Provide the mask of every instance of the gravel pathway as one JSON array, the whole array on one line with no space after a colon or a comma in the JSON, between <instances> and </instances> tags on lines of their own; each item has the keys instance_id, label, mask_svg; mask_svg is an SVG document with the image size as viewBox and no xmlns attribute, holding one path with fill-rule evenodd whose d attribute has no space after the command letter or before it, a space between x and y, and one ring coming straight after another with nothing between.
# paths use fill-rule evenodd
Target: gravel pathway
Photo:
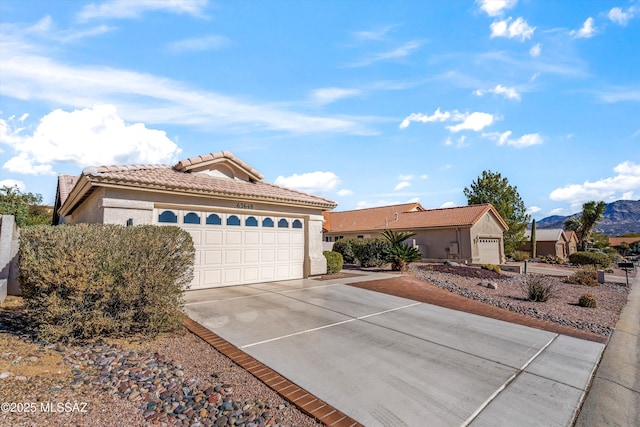
<instances>
[{"instance_id":1,"label":"gravel pathway","mask_svg":"<svg viewBox=\"0 0 640 427\"><path fill-rule=\"evenodd\" d=\"M620 313L627 301L628 289L619 283L605 283L600 286L590 287L565 283L562 278L545 276L544 281L553 287L553 296L546 302L534 302L526 299L524 287L525 276L501 274L464 266L456 267L444 267L416 264L411 266L409 273L415 277L438 287L468 298L535 318L549 321L574 328L589 331L605 336L610 336L619 318ZM594 295L597 301L597 308L582 307L577 304L580 296L588 293ZM495 283L496 290L486 287L487 283Z\"/></svg>"}]
</instances>

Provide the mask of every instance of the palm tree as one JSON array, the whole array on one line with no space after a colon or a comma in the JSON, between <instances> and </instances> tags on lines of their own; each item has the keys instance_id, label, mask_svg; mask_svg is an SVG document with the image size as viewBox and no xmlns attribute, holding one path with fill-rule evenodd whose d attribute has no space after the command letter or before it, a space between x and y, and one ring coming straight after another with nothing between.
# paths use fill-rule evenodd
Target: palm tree
<instances>
[{"instance_id":1,"label":"palm tree","mask_svg":"<svg viewBox=\"0 0 640 427\"><path fill-rule=\"evenodd\" d=\"M381 234L390 244L390 248L385 251L385 259L392 264L392 270L397 271L405 271L410 263L421 259L422 255L418 249L403 242L407 239L416 235L416 233L403 231L396 232L392 230L384 230Z\"/></svg>"},{"instance_id":2,"label":"palm tree","mask_svg":"<svg viewBox=\"0 0 640 427\"><path fill-rule=\"evenodd\" d=\"M592 201L583 204L583 208L582 213L578 216L571 217L564 221L565 230L574 231L578 239L580 250L584 251L587 247L592 233L597 223L603 219L603 215L606 207L606 203L602 201L598 202Z\"/></svg>"}]
</instances>

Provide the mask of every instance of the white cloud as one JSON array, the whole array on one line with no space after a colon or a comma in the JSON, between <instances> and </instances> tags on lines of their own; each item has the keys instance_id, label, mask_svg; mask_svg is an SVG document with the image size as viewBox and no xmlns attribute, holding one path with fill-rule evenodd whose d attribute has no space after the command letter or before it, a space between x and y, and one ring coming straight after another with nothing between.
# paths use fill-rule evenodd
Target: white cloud
<instances>
[{"instance_id":1,"label":"white cloud","mask_svg":"<svg viewBox=\"0 0 640 427\"><path fill-rule=\"evenodd\" d=\"M565 211L565 209L563 208L556 208L549 211L549 215L563 215Z\"/></svg>"},{"instance_id":2,"label":"white cloud","mask_svg":"<svg viewBox=\"0 0 640 427\"><path fill-rule=\"evenodd\" d=\"M593 182L587 181L581 184L572 184L558 188L552 191L549 196L551 200L570 203L574 210L578 208L585 202L592 200L602 200L608 202L613 201L640 190L640 164L629 161L626 161L614 167L615 176L601 179Z\"/></svg>"},{"instance_id":3,"label":"white cloud","mask_svg":"<svg viewBox=\"0 0 640 427\"><path fill-rule=\"evenodd\" d=\"M512 99L519 100L521 99L520 95L515 88L511 88L498 84L495 88L491 89L483 90L477 90L473 93L478 96L482 96L486 93L492 93L496 95L500 95L507 99Z\"/></svg>"},{"instance_id":4,"label":"white cloud","mask_svg":"<svg viewBox=\"0 0 640 427\"><path fill-rule=\"evenodd\" d=\"M18 180L10 179L3 179L5 180L0 180L0 188L5 187L7 187L12 188L17 187L20 192L24 192L26 188L26 186L24 182Z\"/></svg>"},{"instance_id":5,"label":"white cloud","mask_svg":"<svg viewBox=\"0 0 640 427\"><path fill-rule=\"evenodd\" d=\"M407 174L409 175L399 175L398 178L399 180L404 181L410 181L414 180L415 176L411 174Z\"/></svg>"},{"instance_id":6,"label":"white cloud","mask_svg":"<svg viewBox=\"0 0 640 427\"><path fill-rule=\"evenodd\" d=\"M456 203L451 201L446 201L448 202L444 202L443 204L438 207L440 208L447 208L456 207L457 205Z\"/></svg>"},{"instance_id":7,"label":"white cloud","mask_svg":"<svg viewBox=\"0 0 640 427\"><path fill-rule=\"evenodd\" d=\"M533 214L537 213L541 211L541 208L537 206L532 206L528 208L526 212L528 214Z\"/></svg>"},{"instance_id":8,"label":"white cloud","mask_svg":"<svg viewBox=\"0 0 640 427\"><path fill-rule=\"evenodd\" d=\"M337 195L341 197L350 196L354 194L355 193L351 190L347 189L342 189L337 192Z\"/></svg>"},{"instance_id":9,"label":"white cloud","mask_svg":"<svg viewBox=\"0 0 640 427\"><path fill-rule=\"evenodd\" d=\"M625 12L619 7L615 7L610 10L607 15L610 20L615 23L623 26L627 25L628 21L634 17L635 13L638 9L634 6L630 6Z\"/></svg>"},{"instance_id":10,"label":"white cloud","mask_svg":"<svg viewBox=\"0 0 640 427\"><path fill-rule=\"evenodd\" d=\"M115 105L97 105L90 109L75 110L70 112L57 109L42 118L32 135L26 135L9 129L13 137L0 142L10 145L17 154L4 164L4 168L15 173L42 175L53 173L53 164L59 162L72 163L80 167L92 165L164 163L173 163L181 151L174 142L169 139L164 131L149 129L142 123L127 124L118 116Z\"/></svg>"},{"instance_id":11,"label":"white cloud","mask_svg":"<svg viewBox=\"0 0 640 427\"><path fill-rule=\"evenodd\" d=\"M494 121L494 116L490 114L481 112L474 112L465 116L463 121L460 124L452 126L446 126L452 133L456 133L460 131L465 130L479 131L486 127L491 125Z\"/></svg>"},{"instance_id":12,"label":"white cloud","mask_svg":"<svg viewBox=\"0 0 640 427\"><path fill-rule=\"evenodd\" d=\"M530 57L539 57L541 53L541 44L539 43L535 45L529 50Z\"/></svg>"},{"instance_id":13,"label":"white cloud","mask_svg":"<svg viewBox=\"0 0 640 427\"><path fill-rule=\"evenodd\" d=\"M276 185L311 193L320 192L326 192L335 188L340 182L339 177L332 172L315 171L314 172L299 174L294 174L288 177L278 176L274 182Z\"/></svg>"},{"instance_id":14,"label":"white cloud","mask_svg":"<svg viewBox=\"0 0 640 427\"><path fill-rule=\"evenodd\" d=\"M399 183L394 187L394 191L397 191L408 187L411 186L411 183L407 181L403 181Z\"/></svg>"},{"instance_id":15,"label":"white cloud","mask_svg":"<svg viewBox=\"0 0 640 427\"><path fill-rule=\"evenodd\" d=\"M133 1L129 0L111 0L98 4L89 4L83 7L81 11L77 14L77 18L82 21L97 18L118 18L122 19L137 18L147 11L161 10L169 13L186 14L200 17L203 16L203 12L209 0L137 0Z\"/></svg>"},{"instance_id":16,"label":"white cloud","mask_svg":"<svg viewBox=\"0 0 640 427\"><path fill-rule=\"evenodd\" d=\"M542 144L544 141L542 137L538 133L521 135L523 136L515 139L511 139L512 131L506 131L501 133L497 132L485 133L481 136L497 141L498 145L506 145L513 146L519 148Z\"/></svg>"},{"instance_id":17,"label":"white cloud","mask_svg":"<svg viewBox=\"0 0 640 427\"><path fill-rule=\"evenodd\" d=\"M518 0L475 0L480 5L480 9L487 13L487 15L494 17L495 16L501 16L504 10L513 8L516 4Z\"/></svg>"},{"instance_id":18,"label":"white cloud","mask_svg":"<svg viewBox=\"0 0 640 427\"><path fill-rule=\"evenodd\" d=\"M364 31L358 31L353 33L354 37L359 40L374 41L380 41L385 39L385 37L390 30L394 28L394 26L388 26L380 28L374 30Z\"/></svg>"},{"instance_id":19,"label":"white cloud","mask_svg":"<svg viewBox=\"0 0 640 427\"><path fill-rule=\"evenodd\" d=\"M399 47L390 51L382 52L371 54L357 61L347 64L348 67L359 67L368 66L378 62L383 61L403 58L408 56L421 47L425 43L422 41L414 40L405 43Z\"/></svg>"},{"instance_id":20,"label":"white cloud","mask_svg":"<svg viewBox=\"0 0 640 427\"><path fill-rule=\"evenodd\" d=\"M343 117L338 118L308 115L285 110L272 104L249 101L191 87L185 83L154 75L115 68L96 66L68 65L33 53L37 49L17 38L1 37L0 42L2 57L0 64L0 95L23 100L42 100L55 105L80 108L96 104L116 104L121 117L132 122L175 124L182 126L197 125L208 128L232 130L238 132L246 132L247 126L258 129L303 133L324 132L344 132L352 134L372 134L370 130L353 120Z\"/></svg>"},{"instance_id":21,"label":"white cloud","mask_svg":"<svg viewBox=\"0 0 640 427\"><path fill-rule=\"evenodd\" d=\"M229 39L223 36L215 35L209 35L201 37L185 39L173 42L168 45L169 50L175 53L179 53L187 51L198 51L215 50L223 48L229 45Z\"/></svg>"},{"instance_id":22,"label":"white cloud","mask_svg":"<svg viewBox=\"0 0 640 427\"><path fill-rule=\"evenodd\" d=\"M569 34L575 38L590 38L594 36L596 32L594 25L594 20L591 16L585 20L582 27L578 30L572 30Z\"/></svg>"},{"instance_id":23,"label":"white cloud","mask_svg":"<svg viewBox=\"0 0 640 427\"><path fill-rule=\"evenodd\" d=\"M630 191L628 192L623 193L620 199L623 200L637 200L639 199L638 195L637 197L633 191Z\"/></svg>"},{"instance_id":24,"label":"white cloud","mask_svg":"<svg viewBox=\"0 0 640 427\"><path fill-rule=\"evenodd\" d=\"M424 174L420 176L420 179L425 180L429 178L430 177L426 174Z\"/></svg>"},{"instance_id":25,"label":"white cloud","mask_svg":"<svg viewBox=\"0 0 640 427\"><path fill-rule=\"evenodd\" d=\"M429 116L421 113L413 113L408 116L401 122L400 127L402 129L407 128L411 122L419 122L423 123L436 122L442 122L447 120L451 117L451 113L447 112L442 113L438 107L433 115Z\"/></svg>"},{"instance_id":26,"label":"white cloud","mask_svg":"<svg viewBox=\"0 0 640 427\"><path fill-rule=\"evenodd\" d=\"M326 105L337 101L342 99L356 96L360 95L363 91L356 89L350 89L331 87L329 88L323 88L317 89L313 91L311 96L313 101L318 104L322 105Z\"/></svg>"},{"instance_id":27,"label":"white cloud","mask_svg":"<svg viewBox=\"0 0 640 427\"><path fill-rule=\"evenodd\" d=\"M517 18L514 22L510 16L507 20L495 21L490 25L491 31L490 38L499 37L504 37L512 39L518 39L523 41L531 38L536 28L531 26L521 17Z\"/></svg>"}]
</instances>

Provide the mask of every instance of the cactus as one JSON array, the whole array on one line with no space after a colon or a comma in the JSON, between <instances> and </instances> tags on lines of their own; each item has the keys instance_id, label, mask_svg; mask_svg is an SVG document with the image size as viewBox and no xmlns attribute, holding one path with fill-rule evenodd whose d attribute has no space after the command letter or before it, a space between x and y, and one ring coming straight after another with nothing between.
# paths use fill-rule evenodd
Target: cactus
<instances>
[{"instance_id":1,"label":"cactus","mask_svg":"<svg viewBox=\"0 0 640 427\"><path fill-rule=\"evenodd\" d=\"M536 247L537 243L536 238L536 220L534 219L532 220L531 239L531 259L535 259L536 257Z\"/></svg>"},{"instance_id":2,"label":"cactus","mask_svg":"<svg viewBox=\"0 0 640 427\"><path fill-rule=\"evenodd\" d=\"M590 294L584 294L586 295L582 295L579 299L578 305L584 307L592 308L596 308L597 305L595 296L594 296Z\"/></svg>"}]
</instances>

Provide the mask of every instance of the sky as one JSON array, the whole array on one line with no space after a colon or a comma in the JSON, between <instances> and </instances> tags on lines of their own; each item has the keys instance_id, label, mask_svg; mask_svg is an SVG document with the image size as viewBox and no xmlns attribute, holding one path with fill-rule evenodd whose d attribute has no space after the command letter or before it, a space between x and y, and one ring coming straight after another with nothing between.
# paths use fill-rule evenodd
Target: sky
<instances>
[{"instance_id":1,"label":"sky","mask_svg":"<svg viewBox=\"0 0 640 427\"><path fill-rule=\"evenodd\" d=\"M21 191L42 194L44 204L54 204L58 174L79 175L86 166L168 163L227 149L265 175L265 181L335 200L338 211L418 201L427 209L467 205L463 191L486 170L499 173L515 186L533 218L576 213L587 200L640 200L640 0L591 1L481 0L432 1L280 0L104 0L0 0L0 186L17 186Z\"/></svg>"}]
</instances>

